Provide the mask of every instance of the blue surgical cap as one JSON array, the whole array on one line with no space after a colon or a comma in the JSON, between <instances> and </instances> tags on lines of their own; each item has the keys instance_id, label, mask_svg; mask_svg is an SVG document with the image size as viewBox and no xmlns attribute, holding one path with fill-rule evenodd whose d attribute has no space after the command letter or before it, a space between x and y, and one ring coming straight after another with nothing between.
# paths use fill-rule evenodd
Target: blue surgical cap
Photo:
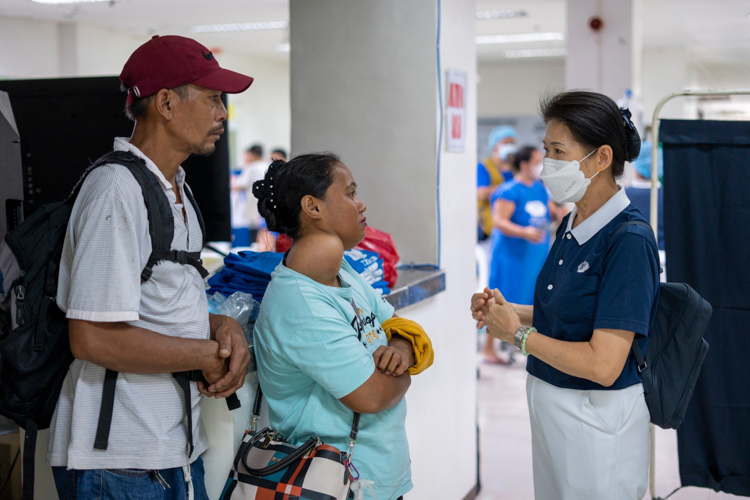
<instances>
[{"instance_id":1,"label":"blue surgical cap","mask_svg":"<svg viewBox=\"0 0 750 500\"><path fill-rule=\"evenodd\" d=\"M503 125L493 129L489 136L488 142L488 146L491 150L495 147L497 143L509 137L517 138L517 132L514 127L507 125Z\"/></svg>"},{"instance_id":2,"label":"blue surgical cap","mask_svg":"<svg viewBox=\"0 0 750 500\"><path fill-rule=\"evenodd\" d=\"M639 174L646 179L651 179L652 163L652 144L648 141L643 141L641 144L641 149L639 155L636 160L631 163ZM658 175L661 180L663 174L663 149L659 146L658 155Z\"/></svg>"}]
</instances>

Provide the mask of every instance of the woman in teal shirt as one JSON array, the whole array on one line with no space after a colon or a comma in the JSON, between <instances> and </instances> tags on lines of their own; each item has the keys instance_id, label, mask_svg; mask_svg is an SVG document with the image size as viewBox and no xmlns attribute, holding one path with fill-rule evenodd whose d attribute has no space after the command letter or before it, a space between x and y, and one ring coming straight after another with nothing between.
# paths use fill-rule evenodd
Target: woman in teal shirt
<instances>
[{"instance_id":1,"label":"woman in teal shirt","mask_svg":"<svg viewBox=\"0 0 750 500\"><path fill-rule=\"evenodd\" d=\"M388 341L380 323L394 316L394 309L343 260L343 252L356 246L366 235L365 205L357 198L356 185L349 169L334 154L312 154L297 157L289 162L277 161L270 166L264 180L254 183L253 192L258 199L258 207L270 230L293 237L293 245L273 274L262 304L254 331L259 380L268 404L271 426L296 446L313 437L344 451L349 447L349 436L354 412L362 413L353 461L362 478L374 481L375 494L382 500L398 499L412 488L409 452L405 428L406 406L404 396L410 385L410 375L406 370L415 363L410 342L396 336Z\"/></svg>"}]
</instances>

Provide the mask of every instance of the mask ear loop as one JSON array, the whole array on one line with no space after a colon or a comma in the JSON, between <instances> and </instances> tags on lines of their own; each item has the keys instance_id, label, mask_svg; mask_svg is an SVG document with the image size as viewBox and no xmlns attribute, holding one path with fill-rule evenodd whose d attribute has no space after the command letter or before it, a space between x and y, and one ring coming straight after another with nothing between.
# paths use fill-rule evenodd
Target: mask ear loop
<instances>
[{"instance_id":1,"label":"mask ear loop","mask_svg":"<svg viewBox=\"0 0 750 500\"><path fill-rule=\"evenodd\" d=\"M582 161L583 161L589 157L597 151L598 151L599 148L596 148L592 151L577 163L579 163L579 168L580 170L580 165ZM597 175L602 171L600 170L601 171L597 171L592 177L588 178L589 181L593 179Z\"/></svg>"}]
</instances>

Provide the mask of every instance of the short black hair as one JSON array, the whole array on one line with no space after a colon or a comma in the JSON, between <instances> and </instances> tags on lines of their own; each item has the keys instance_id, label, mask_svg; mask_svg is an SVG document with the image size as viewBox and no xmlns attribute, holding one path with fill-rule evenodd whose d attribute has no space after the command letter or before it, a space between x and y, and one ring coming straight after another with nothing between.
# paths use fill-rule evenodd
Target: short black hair
<instances>
[{"instance_id":1,"label":"short black hair","mask_svg":"<svg viewBox=\"0 0 750 500\"><path fill-rule=\"evenodd\" d=\"M263 149L262 145L258 144L253 145L247 149L247 152L252 154L260 158L264 157L263 156Z\"/></svg>"},{"instance_id":2,"label":"short black hair","mask_svg":"<svg viewBox=\"0 0 750 500\"><path fill-rule=\"evenodd\" d=\"M514 157L512 165L513 169L517 172L521 171L520 170L520 166L522 162L529 162L534 152L538 150L536 147L527 145L518 150Z\"/></svg>"},{"instance_id":3,"label":"short black hair","mask_svg":"<svg viewBox=\"0 0 750 500\"><path fill-rule=\"evenodd\" d=\"M265 220L269 231L285 234L293 238L299 237L300 225L301 201L304 196L310 195L323 200L327 190L334 181L334 168L342 162L337 155L329 152L297 156L288 162L277 160L270 165L263 180L257 181L253 184L253 194L258 200L257 206L260 214Z\"/></svg>"},{"instance_id":4,"label":"short black hair","mask_svg":"<svg viewBox=\"0 0 750 500\"><path fill-rule=\"evenodd\" d=\"M613 149L612 174L616 179L623 174L625 161L633 161L640 153L640 137L629 119L613 100L606 96L595 92L574 90L547 96L541 101L541 113L546 124L553 120L558 120L566 124L577 142L587 148L592 149L607 145Z\"/></svg>"},{"instance_id":5,"label":"short black hair","mask_svg":"<svg viewBox=\"0 0 750 500\"><path fill-rule=\"evenodd\" d=\"M285 150L280 148L279 148L272 150L272 155L274 154L279 155L283 157L283 159L286 159L287 158L287 154Z\"/></svg>"},{"instance_id":6,"label":"short black hair","mask_svg":"<svg viewBox=\"0 0 750 500\"><path fill-rule=\"evenodd\" d=\"M135 122L137 119L145 117L148 111L149 106L154 97L155 94L150 96L140 98L136 98L128 105L126 102L125 111L126 116L131 120ZM188 87L187 84L180 86L170 89L175 92L181 100L187 99L189 95ZM127 93L128 89L124 84L121 84L121 90Z\"/></svg>"}]
</instances>

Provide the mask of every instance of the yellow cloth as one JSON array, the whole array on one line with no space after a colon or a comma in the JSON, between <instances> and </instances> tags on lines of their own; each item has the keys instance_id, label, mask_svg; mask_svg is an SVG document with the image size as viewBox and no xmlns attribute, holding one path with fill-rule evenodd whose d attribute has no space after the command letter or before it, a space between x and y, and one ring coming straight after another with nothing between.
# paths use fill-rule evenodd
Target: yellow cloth
<instances>
[{"instance_id":1,"label":"yellow cloth","mask_svg":"<svg viewBox=\"0 0 750 500\"><path fill-rule=\"evenodd\" d=\"M388 319L381 325L384 330L389 341L391 340L393 333L412 343L415 361L414 365L407 370L411 375L415 375L425 370L431 366L434 360L434 353L431 341L427 334L419 324L413 321L403 318L398 317Z\"/></svg>"},{"instance_id":2,"label":"yellow cloth","mask_svg":"<svg viewBox=\"0 0 750 500\"><path fill-rule=\"evenodd\" d=\"M485 201L478 201L478 209L480 220L480 225L487 236L490 235L493 227L491 206L489 200ZM489 175L491 187L495 188L504 182L504 179L498 167L497 167L490 156L481 161Z\"/></svg>"}]
</instances>

